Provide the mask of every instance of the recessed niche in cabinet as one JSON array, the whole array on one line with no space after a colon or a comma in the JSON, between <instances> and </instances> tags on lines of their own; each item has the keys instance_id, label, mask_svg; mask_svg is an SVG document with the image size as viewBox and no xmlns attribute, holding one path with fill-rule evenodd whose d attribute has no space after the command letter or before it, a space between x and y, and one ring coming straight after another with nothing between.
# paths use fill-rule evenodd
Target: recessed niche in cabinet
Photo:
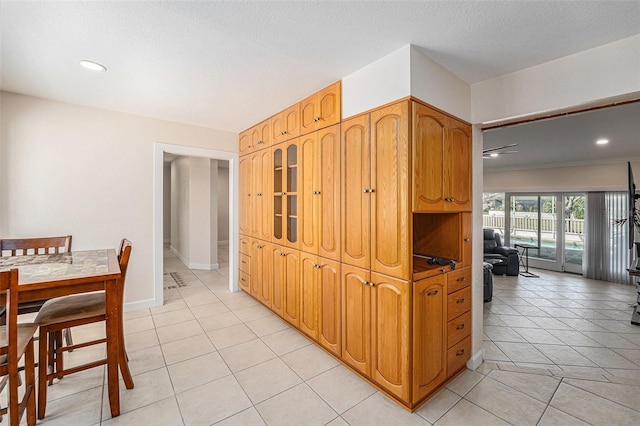
<instances>
[{"instance_id":1,"label":"recessed niche in cabinet","mask_svg":"<svg viewBox=\"0 0 640 426\"><path fill-rule=\"evenodd\" d=\"M413 243L414 253L419 255L431 257L436 257L458 261L462 261L462 242L461 215L458 213L413 213Z\"/></svg>"}]
</instances>

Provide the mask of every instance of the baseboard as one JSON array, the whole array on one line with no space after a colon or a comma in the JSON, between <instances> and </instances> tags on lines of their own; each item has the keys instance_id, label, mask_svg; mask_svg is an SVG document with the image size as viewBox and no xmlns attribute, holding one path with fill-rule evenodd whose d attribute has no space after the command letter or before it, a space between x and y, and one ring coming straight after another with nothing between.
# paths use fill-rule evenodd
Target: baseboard
<instances>
[{"instance_id":1,"label":"baseboard","mask_svg":"<svg viewBox=\"0 0 640 426\"><path fill-rule=\"evenodd\" d=\"M188 266L189 269L206 270L215 270L219 269L219 263L209 264L189 263Z\"/></svg>"},{"instance_id":2,"label":"baseboard","mask_svg":"<svg viewBox=\"0 0 640 426\"><path fill-rule=\"evenodd\" d=\"M165 239L163 240L163 244L169 244L171 243L171 239L169 238L170 239Z\"/></svg>"},{"instance_id":3,"label":"baseboard","mask_svg":"<svg viewBox=\"0 0 640 426\"><path fill-rule=\"evenodd\" d=\"M155 307L155 299L147 299L147 300L125 303L124 306L124 312L130 312Z\"/></svg>"},{"instance_id":4,"label":"baseboard","mask_svg":"<svg viewBox=\"0 0 640 426\"><path fill-rule=\"evenodd\" d=\"M482 364L484 356L484 351L485 350L481 349L469 358L466 365L469 370L475 370Z\"/></svg>"}]
</instances>

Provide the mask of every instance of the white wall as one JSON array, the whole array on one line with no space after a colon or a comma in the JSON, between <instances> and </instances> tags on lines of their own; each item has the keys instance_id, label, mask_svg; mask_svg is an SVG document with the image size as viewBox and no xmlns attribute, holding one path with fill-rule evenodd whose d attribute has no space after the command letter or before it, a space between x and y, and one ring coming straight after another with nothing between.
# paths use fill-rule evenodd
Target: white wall
<instances>
[{"instance_id":1,"label":"white wall","mask_svg":"<svg viewBox=\"0 0 640 426\"><path fill-rule=\"evenodd\" d=\"M617 163L582 165L548 168L524 169L518 170L498 171L484 170L484 192L570 192L627 190L627 162L615 162ZM640 162L632 162L633 171L640 170Z\"/></svg>"},{"instance_id":2,"label":"white wall","mask_svg":"<svg viewBox=\"0 0 640 426\"><path fill-rule=\"evenodd\" d=\"M171 227L171 242L170 247L171 251L179 257L181 261L187 265L189 264L191 243L190 242L190 196L189 161L188 157L178 157L172 162L171 169L171 216L172 220Z\"/></svg>"},{"instance_id":3,"label":"white wall","mask_svg":"<svg viewBox=\"0 0 640 426\"><path fill-rule=\"evenodd\" d=\"M229 242L229 216L230 212L229 197L229 171L228 167L218 167L218 186L217 190L218 216L218 240L221 242ZM220 164L221 160L217 163Z\"/></svg>"},{"instance_id":4,"label":"white wall","mask_svg":"<svg viewBox=\"0 0 640 426\"><path fill-rule=\"evenodd\" d=\"M640 96L640 34L632 37L526 69L472 85L472 123L481 123L575 107L610 98L631 98Z\"/></svg>"},{"instance_id":5,"label":"white wall","mask_svg":"<svg viewBox=\"0 0 640 426\"><path fill-rule=\"evenodd\" d=\"M74 250L111 247L116 248L121 238L125 236L134 242L125 297L128 310L154 304L154 245L153 228L154 206L154 142L161 142L237 153L237 134L172 122L78 106L4 92L0 92L1 121L0 126L0 193L0 235L10 237L72 234Z\"/></svg>"}]
</instances>

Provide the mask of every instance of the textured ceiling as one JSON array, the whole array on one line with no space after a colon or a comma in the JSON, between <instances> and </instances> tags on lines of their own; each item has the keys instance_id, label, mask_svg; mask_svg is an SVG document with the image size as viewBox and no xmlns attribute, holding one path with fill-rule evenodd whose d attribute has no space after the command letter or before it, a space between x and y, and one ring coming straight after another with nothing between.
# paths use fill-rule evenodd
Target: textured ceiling
<instances>
[{"instance_id":1,"label":"textured ceiling","mask_svg":"<svg viewBox=\"0 0 640 426\"><path fill-rule=\"evenodd\" d=\"M0 86L3 90L89 106L237 132L406 44L413 44L462 79L472 83L495 77L640 33L640 1L536 2L347 2L302 1L292 2L40 2L0 1L1 70ZM107 73L90 73L78 66L79 59L90 59L108 66Z\"/></svg>"}]
</instances>

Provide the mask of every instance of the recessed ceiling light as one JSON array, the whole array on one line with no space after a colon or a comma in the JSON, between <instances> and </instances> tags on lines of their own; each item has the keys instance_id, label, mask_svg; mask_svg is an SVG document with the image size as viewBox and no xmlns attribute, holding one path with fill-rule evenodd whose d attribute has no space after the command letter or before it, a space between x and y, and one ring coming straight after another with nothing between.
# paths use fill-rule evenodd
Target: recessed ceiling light
<instances>
[{"instance_id":1,"label":"recessed ceiling light","mask_svg":"<svg viewBox=\"0 0 640 426\"><path fill-rule=\"evenodd\" d=\"M80 65L87 69L94 71L106 71L107 69L106 67L100 64L91 61L85 60L80 60Z\"/></svg>"},{"instance_id":2,"label":"recessed ceiling light","mask_svg":"<svg viewBox=\"0 0 640 426\"><path fill-rule=\"evenodd\" d=\"M596 144L600 145L604 145L609 143L609 140L607 139L600 139L596 141Z\"/></svg>"}]
</instances>

